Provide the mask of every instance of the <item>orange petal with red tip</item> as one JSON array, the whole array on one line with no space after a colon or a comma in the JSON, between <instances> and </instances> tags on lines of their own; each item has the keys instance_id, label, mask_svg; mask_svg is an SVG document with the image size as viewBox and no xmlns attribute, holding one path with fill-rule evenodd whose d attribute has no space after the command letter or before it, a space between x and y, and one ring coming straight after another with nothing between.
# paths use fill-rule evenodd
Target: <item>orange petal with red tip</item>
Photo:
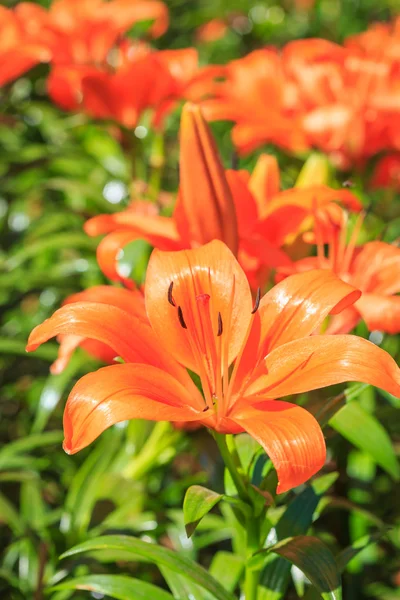
<instances>
[{"instance_id":1,"label":"orange petal with red tip","mask_svg":"<svg viewBox=\"0 0 400 600\"><path fill-rule=\"evenodd\" d=\"M320 426L316 420L308 411L301 407L287 402L266 400L259 402L255 408L250 406L244 407L230 415L231 419L242 427L263 447L276 468L278 476L278 482L277 493L283 493L305 482L322 468L325 462L326 452L324 438Z\"/></svg>"},{"instance_id":2,"label":"orange petal with red tip","mask_svg":"<svg viewBox=\"0 0 400 600\"><path fill-rule=\"evenodd\" d=\"M192 389L188 390L169 374L157 368L144 364L126 364L106 367L82 377L72 390L66 404L63 421L65 438L63 447L67 453L74 454L91 443L106 429L116 423L130 419L144 419L156 421L195 421L202 418L201 407L198 411L193 407L194 401ZM200 402L200 394L197 392Z\"/></svg>"},{"instance_id":3,"label":"orange petal with red tip","mask_svg":"<svg viewBox=\"0 0 400 600\"><path fill-rule=\"evenodd\" d=\"M118 307L100 303L86 302L66 305L59 309L48 319L34 329L29 336L27 351L34 351L37 347L51 338L61 334L78 336L102 342L114 350L116 356L122 357L125 362L138 362L152 365L165 370L186 384L190 378L186 371L171 358L169 353L157 338L150 326L145 324L142 320L129 314Z\"/></svg>"},{"instance_id":4,"label":"orange petal with red tip","mask_svg":"<svg viewBox=\"0 0 400 600\"><path fill-rule=\"evenodd\" d=\"M187 245L191 242L202 244L218 239L224 241L235 254L238 248L238 238L237 223L234 204L224 170L220 160L214 139L199 107L188 103L184 107L182 112L180 134L180 198L186 222L186 229L180 232Z\"/></svg>"},{"instance_id":5,"label":"orange petal with red tip","mask_svg":"<svg viewBox=\"0 0 400 600\"><path fill-rule=\"evenodd\" d=\"M305 338L315 332L329 314L339 313L348 306L353 304L360 296L361 292L338 278L333 272L326 270L314 270L304 273L296 274L288 277L276 285L261 299L259 307L254 319L248 340L238 367L237 384L242 389L259 362L276 348L294 340Z\"/></svg>"},{"instance_id":6,"label":"orange petal with red tip","mask_svg":"<svg viewBox=\"0 0 400 600\"><path fill-rule=\"evenodd\" d=\"M317 335L296 340L278 347L270 353L256 371L253 377L253 381L244 392L246 396L258 395L261 401L266 398L275 398L308 391L350 381L363 382L380 388L400 398L400 370L393 358L386 352L365 339L350 335Z\"/></svg>"},{"instance_id":7,"label":"orange petal with red tip","mask_svg":"<svg viewBox=\"0 0 400 600\"><path fill-rule=\"evenodd\" d=\"M261 154L251 175L249 184L249 188L257 202L259 218L263 219L269 201L272 197L279 193L280 189L280 173L278 163L275 156L265 154Z\"/></svg>"},{"instance_id":8,"label":"orange petal with red tip","mask_svg":"<svg viewBox=\"0 0 400 600\"><path fill-rule=\"evenodd\" d=\"M378 294L364 293L356 305L357 309L366 323L369 331L378 330L394 335L400 332L400 296L385 296Z\"/></svg>"},{"instance_id":9,"label":"orange petal with red tip","mask_svg":"<svg viewBox=\"0 0 400 600\"><path fill-rule=\"evenodd\" d=\"M195 372L199 372L199 355L204 356L204 351L214 345L218 338L227 350L229 357L229 364L235 358L243 342L251 316L252 302L249 285L244 273L234 256L225 244L217 240L197 249L177 252L162 252L154 249L148 265L145 290L146 308L151 325L161 340L167 343L171 353L177 360ZM222 334L216 335L222 326Z\"/></svg>"}]
</instances>

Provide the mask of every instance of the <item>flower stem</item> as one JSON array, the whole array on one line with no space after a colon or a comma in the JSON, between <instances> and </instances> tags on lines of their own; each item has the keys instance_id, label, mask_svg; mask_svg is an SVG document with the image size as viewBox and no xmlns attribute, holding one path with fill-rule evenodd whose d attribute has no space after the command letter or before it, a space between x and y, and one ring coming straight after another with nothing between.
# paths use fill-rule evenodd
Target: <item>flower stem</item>
<instances>
[{"instance_id":1,"label":"flower stem","mask_svg":"<svg viewBox=\"0 0 400 600\"><path fill-rule=\"evenodd\" d=\"M260 536L259 532L260 528L260 520L252 515L248 518L246 527L247 535L247 560L251 557L253 553L260 549ZM257 600L257 596L260 573L260 569L252 569L246 566L245 573L245 580L244 584L245 600Z\"/></svg>"},{"instance_id":2,"label":"flower stem","mask_svg":"<svg viewBox=\"0 0 400 600\"><path fill-rule=\"evenodd\" d=\"M228 448L225 435L213 431L214 440L215 439L221 454L223 460L225 465L228 470L237 489L240 498L246 502L250 499L244 482L236 467L235 462L231 453Z\"/></svg>"}]
</instances>

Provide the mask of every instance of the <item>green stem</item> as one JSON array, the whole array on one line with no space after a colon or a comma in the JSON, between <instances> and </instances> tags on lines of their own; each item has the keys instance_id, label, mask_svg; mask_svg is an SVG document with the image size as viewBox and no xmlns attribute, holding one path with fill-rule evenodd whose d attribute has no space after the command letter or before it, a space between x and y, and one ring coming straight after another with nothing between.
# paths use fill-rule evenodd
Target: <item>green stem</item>
<instances>
[{"instance_id":1,"label":"green stem","mask_svg":"<svg viewBox=\"0 0 400 600\"><path fill-rule=\"evenodd\" d=\"M248 519L246 528L247 534L247 559L249 559L256 551L260 549L260 536L259 532L260 528L260 524L259 519L252 514ZM260 569L252 569L246 566L245 573L245 580L244 584L245 600L257 600L258 587L260 574Z\"/></svg>"},{"instance_id":2,"label":"green stem","mask_svg":"<svg viewBox=\"0 0 400 600\"><path fill-rule=\"evenodd\" d=\"M247 502L249 499L248 493L244 482L236 467L233 457L228 448L225 434L220 434L216 432L213 432L214 438L215 439L221 454L223 460L225 465L228 470L237 489L240 498Z\"/></svg>"}]
</instances>

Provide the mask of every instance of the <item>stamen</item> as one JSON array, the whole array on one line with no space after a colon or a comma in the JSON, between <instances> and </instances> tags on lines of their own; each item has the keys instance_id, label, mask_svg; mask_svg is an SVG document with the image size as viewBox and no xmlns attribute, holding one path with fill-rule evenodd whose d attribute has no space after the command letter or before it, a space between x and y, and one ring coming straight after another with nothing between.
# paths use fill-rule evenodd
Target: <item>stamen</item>
<instances>
[{"instance_id":1,"label":"stamen","mask_svg":"<svg viewBox=\"0 0 400 600\"><path fill-rule=\"evenodd\" d=\"M218 326L217 337L221 336L223 332L223 324L221 314L222 313L218 312Z\"/></svg>"},{"instance_id":2,"label":"stamen","mask_svg":"<svg viewBox=\"0 0 400 600\"><path fill-rule=\"evenodd\" d=\"M251 314L255 314L257 311L259 307L261 296L261 291L260 287L258 287L256 295L255 303L252 312L251 310Z\"/></svg>"},{"instance_id":3,"label":"stamen","mask_svg":"<svg viewBox=\"0 0 400 600\"><path fill-rule=\"evenodd\" d=\"M168 289L168 301L174 308L176 305L176 304L173 298L173 294L172 296L174 282L172 280L171 282Z\"/></svg>"},{"instance_id":4,"label":"stamen","mask_svg":"<svg viewBox=\"0 0 400 600\"><path fill-rule=\"evenodd\" d=\"M184 319L182 310L180 306L178 306L178 316L180 324L183 327L181 328L187 329L187 326Z\"/></svg>"}]
</instances>

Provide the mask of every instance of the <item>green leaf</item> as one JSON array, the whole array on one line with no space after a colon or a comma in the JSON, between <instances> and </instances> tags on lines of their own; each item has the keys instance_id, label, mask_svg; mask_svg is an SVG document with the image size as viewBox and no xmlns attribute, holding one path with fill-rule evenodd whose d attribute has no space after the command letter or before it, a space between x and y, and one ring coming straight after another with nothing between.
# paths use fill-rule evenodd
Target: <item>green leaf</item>
<instances>
[{"instance_id":1,"label":"green leaf","mask_svg":"<svg viewBox=\"0 0 400 600\"><path fill-rule=\"evenodd\" d=\"M24 528L18 513L16 509L9 501L6 497L0 494L0 525L4 523L8 525L13 531L17 535L22 535Z\"/></svg>"},{"instance_id":2,"label":"green leaf","mask_svg":"<svg viewBox=\"0 0 400 600\"><path fill-rule=\"evenodd\" d=\"M109 550L124 551L132 555L133 560L138 556L158 565L167 567L179 574L184 573L186 577L209 592L214 595L217 600L234 600L234 596L223 588L220 583L213 578L205 569L191 560L178 554L172 550L131 537L122 536L104 536L87 541L75 547L63 554L61 558L69 557L82 552L87 552L99 550Z\"/></svg>"},{"instance_id":3,"label":"green leaf","mask_svg":"<svg viewBox=\"0 0 400 600\"><path fill-rule=\"evenodd\" d=\"M197 600L215 600L215 597L182 575L179 575L166 567L159 566L159 568L173 594L175 600L188 600L189 597Z\"/></svg>"},{"instance_id":4,"label":"green leaf","mask_svg":"<svg viewBox=\"0 0 400 600\"><path fill-rule=\"evenodd\" d=\"M397 481L400 477L400 469L391 440L386 431L373 415L367 413L357 402L350 402L339 411L329 422L332 427L355 446L369 454L374 460L379 465Z\"/></svg>"},{"instance_id":5,"label":"green leaf","mask_svg":"<svg viewBox=\"0 0 400 600\"><path fill-rule=\"evenodd\" d=\"M257 553L249 560L249 567L257 567L263 554L274 552L297 567L304 573L325 600L341 600L342 596L341 583L341 578L333 555L329 548L322 542L318 538L310 536L299 536L286 539L271 547Z\"/></svg>"},{"instance_id":6,"label":"green leaf","mask_svg":"<svg viewBox=\"0 0 400 600\"><path fill-rule=\"evenodd\" d=\"M221 551L214 555L210 568L211 575L223 585L225 589L233 592L238 584L244 568L244 562L243 558L229 552Z\"/></svg>"},{"instance_id":7,"label":"green leaf","mask_svg":"<svg viewBox=\"0 0 400 600\"><path fill-rule=\"evenodd\" d=\"M388 527L372 534L361 537L343 550L336 556L336 563L339 571L343 572L347 565L357 554L363 550L369 545L376 542L388 533Z\"/></svg>"},{"instance_id":8,"label":"green leaf","mask_svg":"<svg viewBox=\"0 0 400 600\"><path fill-rule=\"evenodd\" d=\"M326 426L334 415L349 402L356 400L366 390L371 387L369 384L356 384L348 387L345 391L334 397L327 400L323 400L313 411L315 417L321 426L322 427Z\"/></svg>"},{"instance_id":9,"label":"green leaf","mask_svg":"<svg viewBox=\"0 0 400 600\"><path fill-rule=\"evenodd\" d=\"M224 496L199 485L192 485L186 492L183 505L183 513L186 532L188 537L191 537L197 526L201 520Z\"/></svg>"},{"instance_id":10,"label":"green leaf","mask_svg":"<svg viewBox=\"0 0 400 600\"><path fill-rule=\"evenodd\" d=\"M73 579L59 584L51 588L52 591L67 590L85 590L109 596L118 600L147 600L150 598L153 600L173 600L173 596L169 593L151 584L130 577L118 575L86 575L88 576L77 577Z\"/></svg>"},{"instance_id":11,"label":"green leaf","mask_svg":"<svg viewBox=\"0 0 400 600\"><path fill-rule=\"evenodd\" d=\"M298 536L306 534L313 521L313 516L316 509L322 496L329 488L337 477L337 473L334 473L325 475L314 480L311 485L302 492L290 503L274 529L271 530L269 538L271 543L275 543L294 535ZM284 596L290 580L290 566L288 562L281 557L270 554L266 559L266 564L261 577L261 585L258 600L279 600Z\"/></svg>"},{"instance_id":12,"label":"green leaf","mask_svg":"<svg viewBox=\"0 0 400 600\"><path fill-rule=\"evenodd\" d=\"M1 467L1 461L13 455L31 451L32 450L50 445L59 444L62 442L63 436L63 431L50 431L42 433L30 435L7 444L0 452L0 469Z\"/></svg>"}]
</instances>

